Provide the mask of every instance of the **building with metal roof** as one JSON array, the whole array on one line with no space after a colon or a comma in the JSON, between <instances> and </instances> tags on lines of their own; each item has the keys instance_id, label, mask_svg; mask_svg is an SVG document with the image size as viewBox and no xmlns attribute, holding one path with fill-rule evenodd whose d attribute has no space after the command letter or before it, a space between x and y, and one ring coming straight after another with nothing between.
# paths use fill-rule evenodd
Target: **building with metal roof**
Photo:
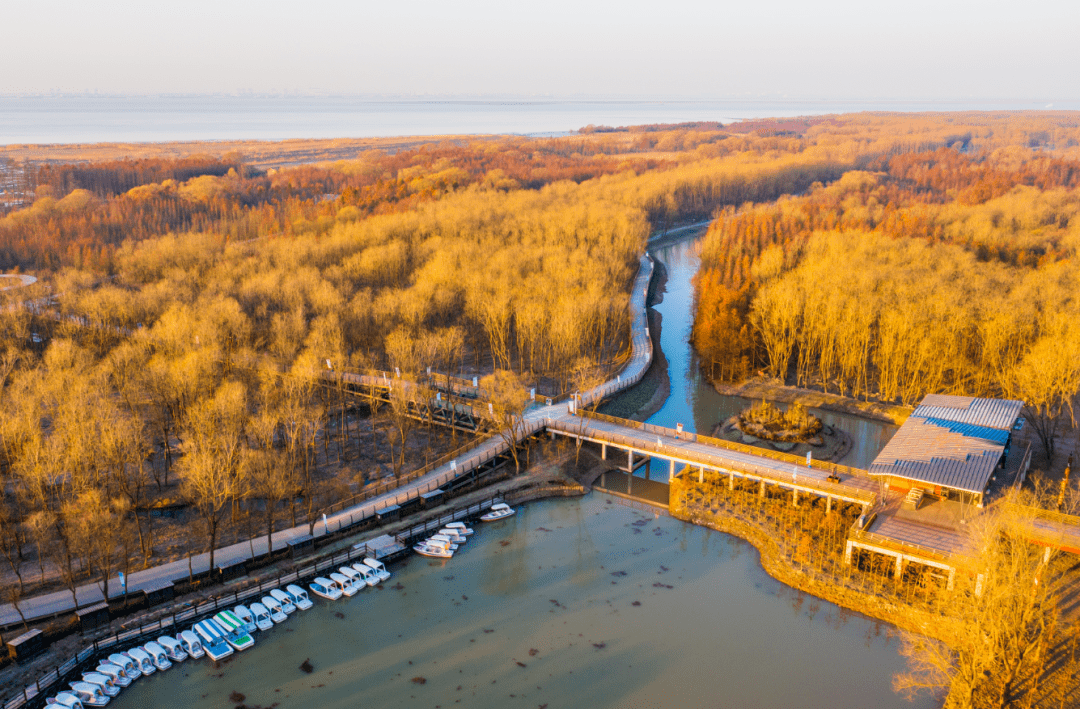
<instances>
[{"instance_id":1,"label":"building with metal roof","mask_svg":"<svg viewBox=\"0 0 1080 709\"><path fill-rule=\"evenodd\" d=\"M961 499L979 504L996 469L1006 457L1011 443L1011 436L1023 405L1022 401L928 394L871 464L869 474L884 478L890 487L901 490L919 489L923 492L943 498Z\"/></svg>"}]
</instances>

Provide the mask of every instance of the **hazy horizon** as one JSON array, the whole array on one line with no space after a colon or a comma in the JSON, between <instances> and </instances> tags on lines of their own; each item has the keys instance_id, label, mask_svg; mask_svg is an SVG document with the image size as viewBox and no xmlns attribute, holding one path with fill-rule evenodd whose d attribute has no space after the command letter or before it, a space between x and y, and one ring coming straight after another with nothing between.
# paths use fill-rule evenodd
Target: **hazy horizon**
<instances>
[{"instance_id":1,"label":"hazy horizon","mask_svg":"<svg viewBox=\"0 0 1080 709\"><path fill-rule=\"evenodd\" d=\"M318 0L302 5L280 1L219 3L203 0L164 6L121 0L92 4L60 0L47 6L23 2L5 10L6 40L0 47L0 95L93 91L109 94L299 93L436 97L536 97L611 99L858 101L905 100L1073 101L1080 98L1076 81L1080 60L1072 48L1073 30L1080 25L1080 6L1037 0L1019 6L1010 2L942 3L925 0L868 4L851 0L824 0L818 3L772 0L760 3L703 3L675 0L662 6L642 2L602 0L586 3L557 0L540 8L474 0L451 4L420 0L406 6Z\"/></svg>"}]
</instances>

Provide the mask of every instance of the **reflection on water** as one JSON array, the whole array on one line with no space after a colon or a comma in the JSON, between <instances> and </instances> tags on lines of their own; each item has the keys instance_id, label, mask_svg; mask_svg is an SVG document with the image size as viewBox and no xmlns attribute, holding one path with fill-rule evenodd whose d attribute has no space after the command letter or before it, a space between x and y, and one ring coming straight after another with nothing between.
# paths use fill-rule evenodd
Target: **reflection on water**
<instances>
[{"instance_id":1,"label":"reflection on water","mask_svg":"<svg viewBox=\"0 0 1080 709\"><path fill-rule=\"evenodd\" d=\"M681 422L686 430L707 433L718 424L752 404L748 399L720 394L701 377L696 353L689 344L693 316L693 294L692 279L700 264L696 251L697 239L687 238L655 247L651 252L667 268L667 281L663 301L654 308L662 314L661 347L668 361L671 394L661 409L648 419L650 423L672 427ZM811 409L826 424L845 431L852 438L853 448L841 462L865 469L897 430L894 426L843 414Z\"/></svg>"},{"instance_id":2,"label":"reflection on water","mask_svg":"<svg viewBox=\"0 0 1080 709\"><path fill-rule=\"evenodd\" d=\"M184 662L170 671L141 679L114 702L119 709L152 706L225 708L239 704L229 693L240 692L247 707L342 707L633 707L913 707L887 690L891 675L903 665L881 625L785 587L762 573L753 547L729 536L591 497L531 504L509 520L481 527L454 559L433 561L417 557L396 566L388 587L338 602L322 601L258 638L256 646L215 669L204 660ZM310 675L298 669L306 658L315 669Z\"/></svg>"}]
</instances>

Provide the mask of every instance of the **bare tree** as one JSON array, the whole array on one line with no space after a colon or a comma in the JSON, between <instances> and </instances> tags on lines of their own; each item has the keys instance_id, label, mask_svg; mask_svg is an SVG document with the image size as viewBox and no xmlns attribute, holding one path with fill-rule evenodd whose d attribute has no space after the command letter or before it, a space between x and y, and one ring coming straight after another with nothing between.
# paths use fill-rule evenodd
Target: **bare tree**
<instances>
[{"instance_id":1,"label":"bare tree","mask_svg":"<svg viewBox=\"0 0 1080 709\"><path fill-rule=\"evenodd\" d=\"M529 395L522 376L508 370L497 370L494 374L484 377L479 384L488 393L490 410L488 415L498 434L507 445L515 463L515 471L520 472L520 462L518 454L518 444L524 436L524 414L530 403Z\"/></svg>"},{"instance_id":2,"label":"bare tree","mask_svg":"<svg viewBox=\"0 0 1080 709\"><path fill-rule=\"evenodd\" d=\"M181 445L184 455L180 461L185 495L189 499L203 521L208 539L210 570L214 568L215 548L224 511L235 493L241 458L241 445L244 423L246 419L246 395L243 385L236 382L228 382L220 387L214 396L194 406L189 413L185 437Z\"/></svg>"}]
</instances>

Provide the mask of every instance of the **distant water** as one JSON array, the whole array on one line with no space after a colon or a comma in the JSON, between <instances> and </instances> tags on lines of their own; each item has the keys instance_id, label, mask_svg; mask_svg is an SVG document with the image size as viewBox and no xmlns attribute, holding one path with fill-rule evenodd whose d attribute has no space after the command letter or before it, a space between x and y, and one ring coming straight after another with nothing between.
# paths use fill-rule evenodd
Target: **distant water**
<instances>
[{"instance_id":1,"label":"distant water","mask_svg":"<svg viewBox=\"0 0 1080 709\"><path fill-rule=\"evenodd\" d=\"M590 124L611 126L694 121L717 121L727 123L750 118L803 116L868 111L1029 110L1048 108L1046 104L1030 102L825 102L769 100L694 101L502 99L432 99L398 100L336 96L262 96L258 95L120 96L86 95L0 96L0 145L31 143L152 142L187 140L279 140L293 138L349 138L417 135L505 133L535 135L560 135ZM1058 105L1054 108L1080 108L1080 102L1072 106Z\"/></svg>"}]
</instances>

